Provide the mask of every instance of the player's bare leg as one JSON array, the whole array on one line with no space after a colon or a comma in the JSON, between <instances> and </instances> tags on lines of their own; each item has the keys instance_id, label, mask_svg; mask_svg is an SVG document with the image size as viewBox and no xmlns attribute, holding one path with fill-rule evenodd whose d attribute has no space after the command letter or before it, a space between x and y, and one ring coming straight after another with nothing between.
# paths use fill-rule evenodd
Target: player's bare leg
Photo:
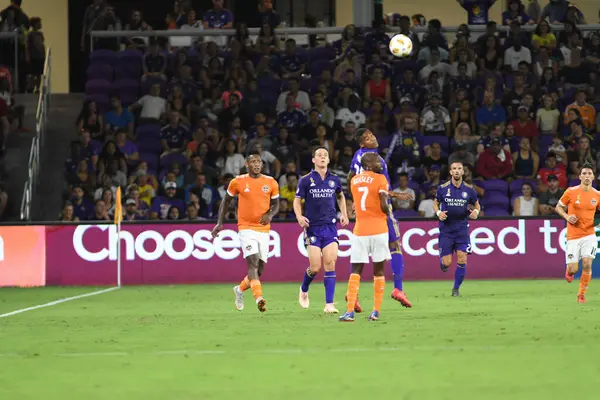
<instances>
[{"instance_id":1,"label":"player's bare leg","mask_svg":"<svg viewBox=\"0 0 600 400\"><path fill-rule=\"evenodd\" d=\"M352 266L352 272L349 279L348 284L348 288L346 297L347 301L347 309L344 315L338 319L342 322L354 322L355 318L354 314L355 312L355 305L358 295L360 284L360 278L363 270L364 264L360 263L353 263Z\"/></svg>"},{"instance_id":2,"label":"player's bare leg","mask_svg":"<svg viewBox=\"0 0 600 400\"><path fill-rule=\"evenodd\" d=\"M397 288L395 288L391 294L391 298L401 303L402 307L411 308L412 306L411 302L408 299L404 291ZM401 245L399 240L397 241L389 243L390 252L393 257L393 254L401 253Z\"/></svg>"},{"instance_id":3,"label":"player's bare leg","mask_svg":"<svg viewBox=\"0 0 600 400\"><path fill-rule=\"evenodd\" d=\"M454 286L452 292L452 297L459 297L460 295L459 290L460 286L464 280L466 273L467 252L462 251L457 251L457 267L455 273L455 277ZM451 255L450 257L450 263L451 261Z\"/></svg>"},{"instance_id":4,"label":"player's bare leg","mask_svg":"<svg viewBox=\"0 0 600 400\"><path fill-rule=\"evenodd\" d=\"M320 248L316 246L307 245L307 250L309 261L309 266L305 274L305 277L301 286L299 290L299 303L301 307L305 309L309 308L310 303L308 293L308 288L310 284L314 278L319 272L321 268L322 262L322 252Z\"/></svg>"},{"instance_id":5,"label":"player's bare leg","mask_svg":"<svg viewBox=\"0 0 600 400\"><path fill-rule=\"evenodd\" d=\"M379 320L380 312L384 294L385 290L384 261L374 263L374 306L371 314L368 319L371 321L375 321Z\"/></svg>"},{"instance_id":6,"label":"player's bare leg","mask_svg":"<svg viewBox=\"0 0 600 400\"><path fill-rule=\"evenodd\" d=\"M242 311L244 308L244 300L243 293L251 288L250 283L248 276L246 276L239 285L235 286L233 290L235 297L235 306L238 311ZM258 274L259 278L263 274L265 263L261 260L259 260Z\"/></svg>"},{"instance_id":7,"label":"player's bare leg","mask_svg":"<svg viewBox=\"0 0 600 400\"><path fill-rule=\"evenodd\" d=\"M578 272L579 268L579 262L573 262L575 263L571 263L567 264L566 270L565 273L565 277L568 283L572 283L574 275Z\"/></svg>"},{"instance_id":8,"label":"player's bare leg","mask_svg":"<svg viewBox=\"0 0 600 400\"><path fill-rule=\"evenodd\" d=\"M264 269L264 262L260 259L258 254L253 254L246 258L248 266L248 277L253 295L256 301L257 307L260 312L264 312L267 310L266 306L266 302L262 296L262 287L261 283L259 279L259 270L262 272Z\"/></svg>"},{"instance_id":9,"label":"player's bare leg","mask_svg":"<svg viewBox=\"0 0 600 400\"><path fill-rule=\"evenodd\" d=\"M339 246L337 241L326 246L323 250L323 261L325 273L324 274L324 281L326 302L324 312L330 314L335 314L340 313L334 304L334 300L336 281L335 267L337 260Z\"/></svg>"},{"instance_id":10,"label":"player's bare leg","mask_svg":"<svg viewBox=\"0 0 600 400\"><path fill-rule=\"evenodd\" d=\"M585 298L592 275L592 269L593 259L588 257L582 258L582 274L580 280L580 287L578 293L577 301L580 303L586 303L587 301Z\"/></svg>"}]
</instances>

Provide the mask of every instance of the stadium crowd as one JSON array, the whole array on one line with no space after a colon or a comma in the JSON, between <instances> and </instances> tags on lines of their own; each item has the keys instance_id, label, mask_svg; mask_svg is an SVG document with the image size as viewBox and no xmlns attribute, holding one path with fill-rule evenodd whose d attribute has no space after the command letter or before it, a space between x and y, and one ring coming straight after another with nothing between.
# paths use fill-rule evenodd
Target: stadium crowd
<instances>
[{"instance_id":1,"label":"stadium crowd","mask_svg":"<svg viewBox=\"0 0 600 400\"><path fill-rule=\"evenodd\" d=\"M487 24L484 35L471 34L468 24L462 25L452 39L445 36L440 20L425 21L423 16L390 15L385 21L413 39L415 50L409 58L394 58L387 49L390 38L385 25L374 23L370 30L348 25L338 41L305 47L279 37L274 31L281 21L269 0L264 0L258 9L263 20L258 37L253 41L244 22L239 24L221 0L213 0L212 10L194 10L189 0L176 1L174 11L165 18L166 29L216 30L216 36L190 37L189 43L139 38L97 40L87 69L86 100L76 121L78 136L71 144L71 156L66 162L65 204L60 216L61 221L111 220L117 186L124 188L125 219L198 220L212 219L231 179L244 171L244 155L258 150L264 162L264 172L277 178L281 191L280 220L293 217L291 207L300 175L311 170L312 149L322 145L330 151L332 171L341 177L344 186L352 157L358 146L353 132L364 125L377 135L380 152L389 165L395 191L413 193L413 201L394 201L396 218L433 217L433 199L438 185L448 177L448 164L459 160L465 164L465 181L476 187L486 216L551 215L564 189L577 177L584 160L597 167L600 123L595 117L600 104L600 33L583 34L577 26L584 22L582 13L568 1L556 0L529 16L520 0L510 0L500 22L476 19L466 0L458 0L467 9L470 24ZM100 0L94 0L84 19L98 29L121 29L114 9ZM128 30L151 30L140 10L132 10ZM236 28L234 37L218 37L220 28ZM411 25L427 25L427 34L416 33ZM550 24L564 24L564 31L554 34ZM532 34L521 29L524 24L538 24ZM507 34L498 32L497 23L511 27Z\"/></svg>"}]
</instances>

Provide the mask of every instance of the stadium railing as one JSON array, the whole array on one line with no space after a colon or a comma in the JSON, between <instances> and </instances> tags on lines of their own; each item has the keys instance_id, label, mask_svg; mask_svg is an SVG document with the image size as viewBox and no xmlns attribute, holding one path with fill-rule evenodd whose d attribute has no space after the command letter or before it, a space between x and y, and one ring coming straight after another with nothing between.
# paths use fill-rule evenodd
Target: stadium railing
<instances>
[{"instance_id":1,"label":"stadium railing","mask_svg":"<svg viewBox=\"0 0 600 400\"><path fill-rule=\"evenodd\" d=\"M90 48L94 50L94 39L101 38L129 38L133 37L148 38L158 37L179 38L204 37L227 36L234 36L236 31L233 29L223 29L221 30L168 30L146 31L92 31L90 34ZM274 30L276 34L286 39L291 38L295 39L298 44L303 45L308 44L308 35L317 35L325 37L325 40L331 42L340 38L344 28L342 27L328 27L316 28L297 27L293 28L283 28ZM486 29L486 25L470 25L469 28L474 38L481 35ZM589 24L587 25L577 25L578 29L583 32L587 32L600 30L600 24ZM441 30L451 39L458 30L458 27L445 27ZM526 32L531 32L535 30L538 25L523 25L522 30ZM249 28L250 35L253 40L258 36L259 28ZM565 30L563 25L550 25L553 32ZM427 33L427 27L417 27L413 30L420 34ZM507 32L510 30L509 26L498 25L498 31L503 32ZM389 33L399 32L399 27L387 27ZM185 46L180 43L179 46Z\"/></svg>"},{"instance_id":2,"label":"stadium railing","mask_svg":"<svg viewBox=\"0 0 600 400\"><path fill-rule=\"evenodd\" d=\"M15 69L11 73L13 77L12 81L14 86L15 92L18 92L19 88L18 86L19 78L18 80L19 68L20 68L19 63L19 41L21 34L16 31L11 32L0 32L0 40L8 39L12 39L13 43L14 59L14 66L3 65L9 69Z\"/></svg>"},{"instance_id":3,"label":"stadium railing","mask_svg":"<svg viewBox=\"0 0 600 400\"><path fill-rule=\"evenodd\" d=\"M51 68L52 64L51 53L51 49L48 48L46 54L46 60L43 73L37 107L36 116L35 136L32 141L28 163L28 176L24 186L21 204L20 217L21 221L31 221L31 215L32 203L39 179L40 163L40 155L45 139L51 90Z\"/></svg>"}]
</instances>

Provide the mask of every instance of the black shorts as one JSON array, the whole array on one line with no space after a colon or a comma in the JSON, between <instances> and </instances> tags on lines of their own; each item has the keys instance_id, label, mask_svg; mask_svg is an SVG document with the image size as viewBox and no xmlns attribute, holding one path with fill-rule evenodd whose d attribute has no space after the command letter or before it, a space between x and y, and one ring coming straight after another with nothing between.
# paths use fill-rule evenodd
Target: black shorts
<instances>
[{"instance_id":1,"label":"black shorts","mask_svg":"<svg viewBox=\"0 0 600 400\"><path fill-rule=\"evenodd\" d=\"M45 59L31 59L29 63L29 74L32 75L36 76L40 76L43 74L44 70L45 63Z\"/></svg>"}]
</instances>

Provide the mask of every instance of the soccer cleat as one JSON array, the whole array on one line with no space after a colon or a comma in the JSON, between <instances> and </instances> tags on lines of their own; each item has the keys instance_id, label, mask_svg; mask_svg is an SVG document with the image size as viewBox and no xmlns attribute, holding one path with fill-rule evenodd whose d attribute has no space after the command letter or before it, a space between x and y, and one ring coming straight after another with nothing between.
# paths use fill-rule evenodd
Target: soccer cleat
<instances>
[{"instance_id":1,"label":"soccer cleat","mask_svg":"<svg viewBox=\"0 0 600 400\"><path fill-rule=\"evenodd\" d=\"M570 274L569 271L569 270L567 267L565 274L566 281L569 283L572 283L574 276L574 274Z\"/></svg>"},{"instance_id":2,"label":"soccer cleat","mask_svg":"<svg viewBox=\"0 0 600 400\"><path fill-rule=\"evenodd\" d=\"M339 321L342 322L353 322L355 321L355 317L354 312L346 312L345 314L339 317Z\"/></svg>"},{"instance_id":3,"label":"soccer cleat","mask_svg":"<svg viewBox=\"0 0 600 400\"><path fill-rule=\"evenodd\" d=\"M302 308L307 309L309 308L310 300L309 302L308 292L304 292L303 293L302 288L300 288L299 293L299 303Z\"/></svg>"},{"instance_id":4,"label":"soccer cleat","mask_svg":"<svg viewBox=\"0 0 600 400\"><path fill-rule=\"evenodd\" d=\"M266 311L267 310L266 305L266 300L265 302L264 298L261 297L256 300L258 310L262 313Z\"/></svg>"},{"instance_id":5,"label":"soccer cleat","mask_svg":"<svg viewBox=\"0 0 600 400\"><path fill-rule=\"evenodd\" d=\"M447 271L449 268L449 266L445 266L445 265L440 263L440 268L442 272L447 272Z\"/></svg>"},{"instance_id":6,"label":"soccer cleat","mask_svg":"<svg viewBox=\"0 0 600 400\"><path fill-rule=\"evenodd\" d=\"M376 310L372 312L368 319L370 321L378 321L379 319L379 311L376 311Z\"/></svg>"},{"instance_id":7,"label":"soccer cleat","mask_svg":"<svg viewBox=\"0 0 600 400\"><path fill-rule=\"evenodd\" d=\"M577 300L578 303L582 304L587 302L587 300L586 300L584 295L582 294L580 295L578 295Z\"/></svg>"},{"instance_id":8,"label":"soccer cleat","mask_svg":"<svg viewBox=\"0 0 600 400\"><path fill-rule=\"evenodd\" d=\"M240 291L239 286L234 286L233 291L235 295L235 303L236 309L241 312L244 308L244 300L243 293L244 292Z\"/></svg>"},{"instance_id":9,"label":"soccer cleat","mask_svg":"<svg viewBox=\"0 0 600 400\"><path fill-rule=\"evenodd\" d=\"M358 313L362 313L362 307L360 305L358 297L357 297L354 308L354 312ZM348 300L347 295L345 298L346 303Z\"/></svg>"},{"instance_id":10,"label":"soccer cleat","mask_svg":"<svg viewBox=\"0 0 600 400\"><path fill-rule=\"evenodd\" d=\"M335 307L333 303L327 303L326 306L325 304L324 313L329 314L338 314L339 312L340 311L336 308Z\"/></svg>"},{"instance_id":11,"label":"soccer cleat","mask_svg":"<svg viewBox=\"0 0 600 400\"><path fill-rule=\"evenodd\" d=\"M411 308L412 306L411 302L408 299L405 293L399 289L395 288L391 294L391 298L401 303L402 306L407 308Z\"/></svg>"},{"instance_id":12,"label":"soccer cleat","mask_svg":"<svg viewBox=\"0 0 600 400\"><path fill-rule=\"evenodd\" d=\"M452 297L460 297L459 289L455 288L453 288L452 291Z\"/></svg>"}]
</instances>

